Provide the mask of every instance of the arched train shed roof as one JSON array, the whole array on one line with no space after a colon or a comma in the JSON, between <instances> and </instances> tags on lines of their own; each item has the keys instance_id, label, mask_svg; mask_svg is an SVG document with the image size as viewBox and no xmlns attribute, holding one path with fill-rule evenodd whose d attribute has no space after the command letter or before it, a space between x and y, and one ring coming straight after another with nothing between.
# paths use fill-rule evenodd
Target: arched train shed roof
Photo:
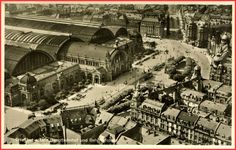
<instances>
[{"instance_id":1,"label":"arched train shed roof","mask_svg":"<svg viewBox=\"0 0 236 150\"><path fill-rule=\"evenodd\" d=\"M6 44L9 45L26 48L27 49L40 50L44 51L48 53L55 58L56 58L56 55L61 47L63 46L63 44L70 40L70 37L66 36L53 35L43 34L31 32L24 32L16 30L12 30L6 29L5 32L5 36Z\"/></svg>"},{"instance_id":2,"label":"arched train shed roof","mask_svg":"<svg viewBox=\"0 0 236 150\"><path fill-rule=\"evenodd\" d=\"M50 31L56 32L67 33L71 34L72 37L77 38L84 42L96 42L96 38L99 42L103 42L102 39L107 41L113 39L114 39L114 35L109 29L97 27L98 26L86 26L75 24L70 24L61 22L56 22L54 19L53 21L48 19L49 20L42 20L30 19L15 17L6 17L5 20L5 24L9 26L21 27L25 28Z\"/></svg>"},{"instance_id":3,"label":"arched train shed roof","mask_svg":"<svg viewBox=\"0 0 236 150\"><path fill-rule=\"evenodd\" d=\"M111 32L112 30L112 32L115 36L116 37L123 36L127 36L128 34L128 32L126 28L125 27L113 26L104 26L104 28L106 28L110 30Z\"/></svg>"},{"instance_id":4,"label":"arched train shed roof","mask_svg":"<svg viewBox=\"0 0 236 150\"><path fill-rule=\"evenodd\" d=\"M5 69L7 69L8 70L10 75L19 75L20 73L24 73L46 64L54 61L53 57L49 54L44 51L34 50L24 48L20 47L5 45ZM23 61L26 64L31 64L29 68L25 68L25 70L20 70L22 71L18 72L16 70L21 68L18 66L22 65ZM37 57L40 56L40 57L45 59L41 60L43 61L37 62L37 59L34 58Z\"/></svg>"}]
</instances>

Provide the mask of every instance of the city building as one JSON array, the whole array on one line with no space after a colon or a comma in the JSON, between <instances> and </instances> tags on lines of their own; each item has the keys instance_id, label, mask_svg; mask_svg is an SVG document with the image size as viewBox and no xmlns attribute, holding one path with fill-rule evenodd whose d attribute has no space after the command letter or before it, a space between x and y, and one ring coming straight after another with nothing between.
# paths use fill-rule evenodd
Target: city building
<instances>
[{"instance_id":1,"label":"city building","mask_svg":"<svg viewBox=\"0 0 236 150\"><path fill-rule=\"evenodd\" d=\"M177 135L178 133L178 127L176 123L178 117L181 111L177 109L169 107L170 108L166 108L168 109L164 111L161 115L161 124L160 129L165 131L166 132L170 135Z\"/></svg>"},{"instance_id":2,"label":"city building","mask_svg":"<svg viewBox=\"0 0 236 150\"><path fill-rule=\"evenodd\" d=\"M215 97L215 92L221 85L222 87L222 83L221 82L205 79L201 82L203 82L203 87L202 89L204 93L207 93L208 99L213 100Z\"/></svg>"},{"instance_id":3,"label":"city building","mask_svg":"<svg viewBox=\"0 0 236 150\"><path fill-rule=\"evenodd\" d=\"M229 60L228 63L220 64L219 65L214 67L215 66L211 66L210 75L210 79L216 81L222 82L223 84L230 85L232 84L232 70L230 66L233 64L231 64L232 60Z\"/></svg>"},{"instance_id":4,"label":"city building","mask_svg":"<svg viewBox=\"0 0 236 150\"><path fill-rule=\"evenodd\" d=\"M171 142L171 137L168 135L163 133L157 132L153 132L143 127L138 127L140 128L135 131L137 132L131 135L130 134L122 135L119 137L116 143L116 144L121 145L155 145L169 145Z\"/></svg>"},{"instance_id":5,"label":"city building","mask_svg":"<svg viewBox=\"0 0 236 150\"><path fill-rule=\"evenodd\" d=\"M192 18L188 18L186 21L185 28L185 35L186 39L185 39L187 43L192 44L194 44L196 39L197 39L197 33L196 35L197 31L197 26L195 22L194 22Z\"/></svg>"},{"instance_id":6,"label":"city building","mask_svg":"<svg viewBox=\"0 0 236 150\"><path fill-rule=\"evenodd\" d=\"M70 108L67 108L61 112L62 120L62 121L66 128L68 128L74 131L78 132L83 129L91 125L91 126L95 126L96 119L98 111L94 106L90 105L85 105L83 106L74 107Z\"/></svg>"},{"instance_id":7,"label":"city building","mask_svg":"<svg viewBox=\"0 0 236 150\"><path fill-rule=\"evenodd\" d=\"M32 49L46 51L51 48L53 48L53 51L49 51L52 57L61 60L61 59L81 64L81 68L84 72L86 79L93 83L100 83L112 80L118 76L122 73L127 71L131 68L131 64L134 56L136 48L138 52L140 44L138 40L135 41L135 43L127 37L128 33L126 29L117 27L115 29L112 27L104 28L100 28L96 26L74 25L71 27L68 26L67 22L62 22L58 23L57 20L53 20L49 21L44 18L37 20L33 18L29 19L24 18L16 18L6 17L7 31L5 35L7 41L6 45L12 45ZM63 26L63 28L58 27L53 29L52 26ZM22 27L24 32L15 30L16 29L21 30ZM40 63L39 65L34 67L35 68L40 67ZM50 59L48 61L52 62L54 60ZM17 19L13 22L12 19ZM32 25L37 23L37 26ZM15 24L15 21L19 23ZM11 30L14 28L15 31ZM23 71L25 70L19 69ZM33 33L38 32L40 33Z\"/></svg>"},{"instance_id":8,"label":"city building","mask_svg":"<svg viewBox=\"0 0 236 150\"><path fill-rule=\"evenodd\" d=\"M198 91L186 88L182 89L181 90L180 95L184 104L188 107L198 107L198 106L207 96L206 94Z\"/></svg>"},{"instance_id":9,"label":"city building","mask_svg":"<svg viewBox=\"0 0 236 150\"><path fill-rule=\"evenodd\" d=\"M222 103L224 104L229 103L229 99L232 95L232 86L224 85L223 85L219 87L216 92L215 97L215 101L221 103Z\"/></svg>"},{"instance_id":10,"label":"city building","mask_svg":"<svg viewBox=\"0 0 236 150\"><path fill-rule=\"evenodd\" d=\"M140 31L141 35L143 36L158 37L163 38L165 36L164 31L165 25L164 21L160 18L150 17L144 17L141 22Z\"/></svg>"},{"instance_id":11,"label":"city building","mask_svg":"<svg viewBox=\"0 0 236 150\"><path fill-rule=\"evenodd\" d=\"M109 122L106 129L103 133L101 133L98 140L101 142L99 143L108 144L115 144L120 134L135 127L136 123L132 122L129 121L129 119L119 116L114 116Z\"/></svg>"},{"instance_id":12,"label":"city building","mask_svg":"<svg viewBox=\"0 0 236 150\"><path fill-rule=\"evenodd\" d=\"M62 126L63 126L62 122L61 117L60 115L51 115L53 116L34 117L29 119L25 121L16 128L10 130L6 135L7 137L22 140L26 138L29 139L50 138L61 140L64 138L63 135L63 130Z\"/></svg>"},{"instance_id":13,"label":"city building","mask_svg":"<svg viewBox=\"0 0 236 150\"><path fill-rule=\"evenodd\" d=\"M197 33L196 46L202 48L203 48L207 47L208 43L209 27L206 21L198 21L197 24Z\"/></svg>"},{"instance_id":14,"label":"city building","mask_svg":"<svg viewBox=\"0 0 236 150\"><path fill-rule=\"evenodd\" d=\"M229 145L231 144L232 136L232 127L221 123L216 131L216 139L214 139L213 143L217 145Z\"/></svg>"},{"instance_id":15,"label":"city building","mask_svg":"<svg viewBox=\"0 0 236 150\"><path fill-rule=\"evenodd\" d=\"M216 122L212 120L200 117L195 126L194 142L198 143L196 144L201 144L210 145L215 144L215 133L220 124L221 123Z\"/></svg>"},{"instance_id":16,"label":"city building","mask_svg":"<svg viewBox=\"0 0 236 150\"><path fill-rule=\"evenodd\" d=\"M195 125L199 118L197 115L190 113L182 111L181 111L177 119L177 137L178 137L183 140L185 140L191 143L194 143L195 139L194 140L195 132L195 128L194 130Z\"/></svg>"},{"instance_id":17,"label":"city building","mask_svg":"<svg viewBox=\"0 0 236 150\"><path fill-rule=\"evenodd\" d=\"M226 116L231 116L231 110L228 104L223 104L214 102L212 101L206 100L200 103L202 104L199 104L199 110L203 111L207 113L211 113L212 115L220 117L220 118Z\"/></svg>"}]
</instances>

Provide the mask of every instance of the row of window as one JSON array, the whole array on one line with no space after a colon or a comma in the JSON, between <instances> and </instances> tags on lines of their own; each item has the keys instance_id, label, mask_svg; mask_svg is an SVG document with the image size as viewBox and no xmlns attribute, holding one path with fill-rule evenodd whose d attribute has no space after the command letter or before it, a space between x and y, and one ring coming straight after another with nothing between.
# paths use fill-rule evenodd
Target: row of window
<instances>
[{"instance_id":1,"label":"row of window","mask_svg":"<svg viewBox=\"0 0 236 150\"><path fill-rule=\"evenodd\" d=\"M81 64L85 64L86 65L99 67L99 65L100 67L99 62L92 61L86 60L81 59L73 57L67 57L66 60L69 61Z\"/></svg>"}]
</instances>

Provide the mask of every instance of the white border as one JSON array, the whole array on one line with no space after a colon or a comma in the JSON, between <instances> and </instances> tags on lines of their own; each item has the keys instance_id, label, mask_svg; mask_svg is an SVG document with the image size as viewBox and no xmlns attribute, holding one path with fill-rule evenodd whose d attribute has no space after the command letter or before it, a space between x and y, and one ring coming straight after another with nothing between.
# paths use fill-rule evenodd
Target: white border
<instances>
[{"instance_id":1,"label":"white border","mask_svg":"<svg viewBox=\"0 0 236 150\"><path fill-rule=\"evenodd\" d=\"M5 149L21 148L34 149L32 148L43 149L74 149L72 148L81 149L119 149L157 149L161 149L159 148L168 149L184 149L188 148L195 149L200 149L204 148L211 149L229 149L234 148L235 142L235 105L235 100L234 102L235 95L234 90L235 92L234 82L235 84L235 69L234 64L235 60L235 56L234 52L235 48L235 44L232 44L232 53L233 51L232 59L232 71L233 69L232 77L233 75L232 82L232 108L233 106L232 113L232 146L224 146L212 145L208 146L194 145L140 145L142 146L136 145L8 145L4 144L4 90L1 90L1 100L2 98L1 104L2 108L1 109L2 118L1 123L2 127L1 132L1 147ZM180 1L142 1L144 2L136 1L127 1L129 2L121 1L109 1L109 5L110 4L133 4L131 3L140 4L168 4L177 5L200 4L205 4L210 5L208 4L217 5L221 4L224 5L232 5L232 14L233 12L232 19L232 43L235 43L235 15L234 17L235 11L235 1L209 1L205 2L201 1L202 2ZM4 38L5 30L4 26L5 24L5 5L3 5L7 3L22 4L27 4L31 3L34 4L41 3L39 4L45 3L56 4L74 4L78 3L85 4L89 3L98 4L107 4L108 2L104 1L102 2L98 1L92 2L84 1L80 2L63 1L65 2L57 1L52 1L44 2L46 1L38 2L31 2L23 1L25 2L19 1L21 2L1 2L1 15L2 13L1 20L2 42L1 46L2 54L2 58L1 68L3 68L1 71L2 75L2 83L1 88L4 89L4 62L5 58L4 48L4 44L5 36Z\"/></svg>"}]
</instances>

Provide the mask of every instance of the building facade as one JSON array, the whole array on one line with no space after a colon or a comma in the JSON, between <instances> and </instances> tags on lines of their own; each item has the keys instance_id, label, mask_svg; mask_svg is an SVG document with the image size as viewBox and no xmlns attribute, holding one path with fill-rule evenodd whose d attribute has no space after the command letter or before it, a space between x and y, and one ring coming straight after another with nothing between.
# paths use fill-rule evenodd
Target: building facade
<instances>
[{"instance_id":1,"label":"building facade","mask_svg":"<svg viewBox=\"0 0 236 150\"><path fill-rule=\"evenodd\" d=\"M163 20L159 18L149 17L144 17L141 23L140 30L141 35L144 36L156 37L160 37L160 38L164 37L165 33L164 35L164 30L165 24Z\"/></svg>"}]
</instances>

